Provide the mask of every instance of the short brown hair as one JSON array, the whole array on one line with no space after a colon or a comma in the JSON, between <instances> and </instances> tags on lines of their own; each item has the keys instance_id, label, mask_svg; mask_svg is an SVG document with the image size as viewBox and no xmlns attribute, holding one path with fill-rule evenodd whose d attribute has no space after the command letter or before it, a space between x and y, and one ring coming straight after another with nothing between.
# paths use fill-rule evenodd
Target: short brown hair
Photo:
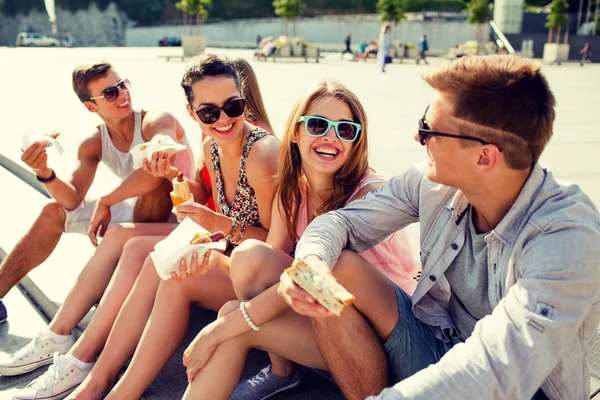
<instances>
[{"instance_id":1,"label":"short brown hair","mask_svg":"<svg viewBox=\"0 0 600 400\"><path fill-rule=\"evenodd\" d=\"M542 72L540 63L514 56L473 56L460 58L423 79L434 89L448 96L453 104L453 123L461 130L461 134L475 136L497 145L502 149L509 167L521 170L530 167L532 163L537 162L546 145L552 136L555 116L555 99Z\"/></svg>"},{"instance_id":2,"label":"short brown hair","mask_svg":"<svg viewBox=\"0 0 600 400\"><path fill-rule=\"evenodd\" d=\"M88 89L88 84L95 79L106 76L109 70L112 69L112 65L105 61L92 64L79 65L75 68L72 74L72 81L73 89L82 103L89 100L91 96Z\"/></svg>"}]
</instances>

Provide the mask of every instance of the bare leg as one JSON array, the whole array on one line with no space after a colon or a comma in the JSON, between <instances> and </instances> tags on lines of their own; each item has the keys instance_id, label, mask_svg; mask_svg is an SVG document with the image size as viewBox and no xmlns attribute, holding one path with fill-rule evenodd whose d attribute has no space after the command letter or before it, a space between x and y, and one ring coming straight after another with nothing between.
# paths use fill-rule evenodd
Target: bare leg
<instances>
[{"instance_id":1,"label":"bare leg","mask_svg":"<svg viewBox=\"0 0 600 400\"><path fill-rule=\"evenodd\" d=\"M206 366L201 369L187 389L183 399L229 399L240 379L247 353L250 348L257 348L278 354L299 364L314 368L327 369L315 343L309 320L305 317L298 315L293 310L289 310L267 324L264 324L258 332L251 331L220 344Z\"/></svg>"},{"instance_id":2,"label":"bare leg","mask_svg":"<svg viewBox=\"0 0 600 400\"><path fill-rule=\"evenodd\" d=\"M9 253L0 266L0 298L5 297L9 290L14 286L33 269L45 261L55 248L64 232L64 227L66 216L64 209L57 202L49 202L43 209L31 228L16 245L13 250Z\"/></svg>"},{"instance_id":3,"label":"bare leg","mask_svg":"<svg viewBox=\"0 0 600 400\"><path fill-rule=\"evenodd\" d=\"M245 241L232 252L231 260L230 275L237 297L242 300L251 299L266 290L279 281L280 276L286 268L290 266L293 260L288 254L263 242L251 239ZM285 377L290 375L293 371L293 367L290 361L275 354L269 353L271 364L271 371L276 375Z\"/></svg>"},{"instance_id":4,"label":"bare leg","mask_svg":"<svg viewBox=\"0 0 600 400\"><path fill-rule=\"evenodd\" d=\"M147 388L160 372L174 353L184 337L189 321L190 307L191 303L199 303L202 307L217 311L229 300L236 299L229 278L218 269L213 269L206 275L187 279L181 282L171 280L161 281L150 319L145 329L141 340L130 364L125 374L105 399L136 399L141 397Z\"/></svg>"},{"instance_id":5,"label":"bare leg","mask_svg":"<svg viewBox=\"0 0 600 400\"><path fill-rule=\"evenodd\" d=\"M90 374L78 388L67 399L102 399L106 391L135 349L151 312L160 279L149 255L144 262L142 270L116 319L106 343L105 347Z\"/></svg>"},{"instance_id":6,"label":"bare leg","mask_svg":"<svg viewBox=\"0 0 600 400\"><path fill-rule=\"evenodd\" d=\"M393 287L387 279L364 259L355 253L348 251L344 251L333 269L335 278L357 298L355 302L340 318L313 318L312 323L317 343L320 351L341 390L348 399L363 399L371 395L379 394L388 384L387 361L381 344L391 333L398 319L397 303Z\"/></svg>"},{"instance_id":7,"label":"bare leg","mask_svg":"<svg viewBox=\"0 0 600 400\"><path fill-rule=\"evenodd\" d=\"M60 335L66 335L70 333L93 306L100 300L108 285L123 251L125 244L130 238L142 235L159 235L166 234L175 228L175 224L154 223L144 224L128 224L113 225L108 231L93 255L80 274L64 302L49 325L51 331ZM97 309L95 318L101 310ZM143 264L143 260L138 266Z\"/></svg>"},{"instance_id":8,"label":"bare leg","mask_svg":"<svg viewBox=\"0 0 600 400\"><path fill-rule=\"evenodd\" d=\"M83 362L93 362L104 345L119 311L136 280L147 256L153 249L155 244L165 236L145 236L130 239L126 244L117 269L104 296L101 301L90 324L76 343L70 353Z\"/></svg>"}]
</instances>

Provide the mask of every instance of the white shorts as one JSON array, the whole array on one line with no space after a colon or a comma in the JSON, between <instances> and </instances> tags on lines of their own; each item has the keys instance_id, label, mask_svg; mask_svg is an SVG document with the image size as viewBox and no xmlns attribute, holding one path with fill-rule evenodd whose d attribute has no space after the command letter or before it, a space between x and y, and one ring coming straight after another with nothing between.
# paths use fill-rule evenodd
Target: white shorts
<instances>
[{"instance_id":1,"label":"white shorts","mask_svg":"<svg viewBox=\"0 0 600 400\"><path fill-rule=\"evenodd\" d=\"M70 211L66 209L65 232L68 233L81 233L87 236L91 219L97 203L97 200L91 200L86 199L75 209ZM111 220L109 226L110 226L120 223L133 222L134 205L135 203L125 201L116 204L110 207L111 213Z\"/></svg>"}]
</instances>

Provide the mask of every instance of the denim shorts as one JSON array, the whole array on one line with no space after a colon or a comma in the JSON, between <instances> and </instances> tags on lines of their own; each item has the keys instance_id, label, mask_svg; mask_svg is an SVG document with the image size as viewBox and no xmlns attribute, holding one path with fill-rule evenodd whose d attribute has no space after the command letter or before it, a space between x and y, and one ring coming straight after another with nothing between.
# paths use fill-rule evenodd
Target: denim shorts
<instances>
[{"instance_id":1,"label":"denim shorts","mask_svg":"<svg viewBox=\"0 0 600 400\"><path fill-rule=\"evenodd\" d=\"M435 337L431 328L416 318L413 313L411 296L392 283L395 291L399 315L396 325L387 339L382 345L388 361L389 384L392 385L439 361L445 353L449 351L455 343L445 343Z\"/></svg>"}]
</instances>

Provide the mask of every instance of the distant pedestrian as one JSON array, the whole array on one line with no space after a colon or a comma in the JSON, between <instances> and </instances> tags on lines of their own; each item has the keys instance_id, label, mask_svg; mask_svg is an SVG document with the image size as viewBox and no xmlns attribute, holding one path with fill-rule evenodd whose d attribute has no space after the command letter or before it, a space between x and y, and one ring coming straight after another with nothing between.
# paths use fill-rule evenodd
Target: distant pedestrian
<instances>
[{"instance_id":1,"label":"distant pedestrian","mask_svg":"<svg viewBox=\"0 0 600 400\"><path fill-rule=\"evenodd\" d=\"M426 53L429 49L429 47L426 33L424 33L420 38L418 42L418 49L419 53L418 57L416 61L417 64L419 64L422 59L428 66L428 63L426 59Z\"/></svg>"},{"instance_id":2,"label":"distant pedestrian","mask_svg":"<svg viewBox=\"0 0 600 400\"><path fill-rule=\"evenodd\" d=\"M353 56L355 56L354 55L351 49L351 33L348 33L344 41L346 47L344 51L342 52L341 57L343 59L344 54L349 53Z\"/></svg>"},{"instance_id":3,"label":"distant pedestrian","mask_svg":"<svg viewBox=\"0 0 600 400\"><path fill-rule=\"evenodd\" d=\"M257 48L261 48L261 44L262 38L260 34L257 34L256 39L256 44Z\"/></svg>"},{"instance_id":4,"label":"distant pedestrian","mask_svg":"<svg viewBox=\"0 0 600 400\"><path fill-rule=\"evenodd\" d=\"M379 46L377 55L380 68L381 68L382 72L386 72L385 69L386 65L392 62L392 46L391 31L391 27L389 23L384 23L382 26L379 37Z\"/></svg>"},{"instance_id":5,"label":"distant pedestrian","mask_svg":"<svg viewBox=\"0 0 600 400\"><path fill-rule=\"evenodd\" d=\"M580 53L581 54L580 65L583 66L584 62L588 62L591 63L591 57L592 53L591 46L589 42L586 42Z\"/></svg>"}]
</instances>

